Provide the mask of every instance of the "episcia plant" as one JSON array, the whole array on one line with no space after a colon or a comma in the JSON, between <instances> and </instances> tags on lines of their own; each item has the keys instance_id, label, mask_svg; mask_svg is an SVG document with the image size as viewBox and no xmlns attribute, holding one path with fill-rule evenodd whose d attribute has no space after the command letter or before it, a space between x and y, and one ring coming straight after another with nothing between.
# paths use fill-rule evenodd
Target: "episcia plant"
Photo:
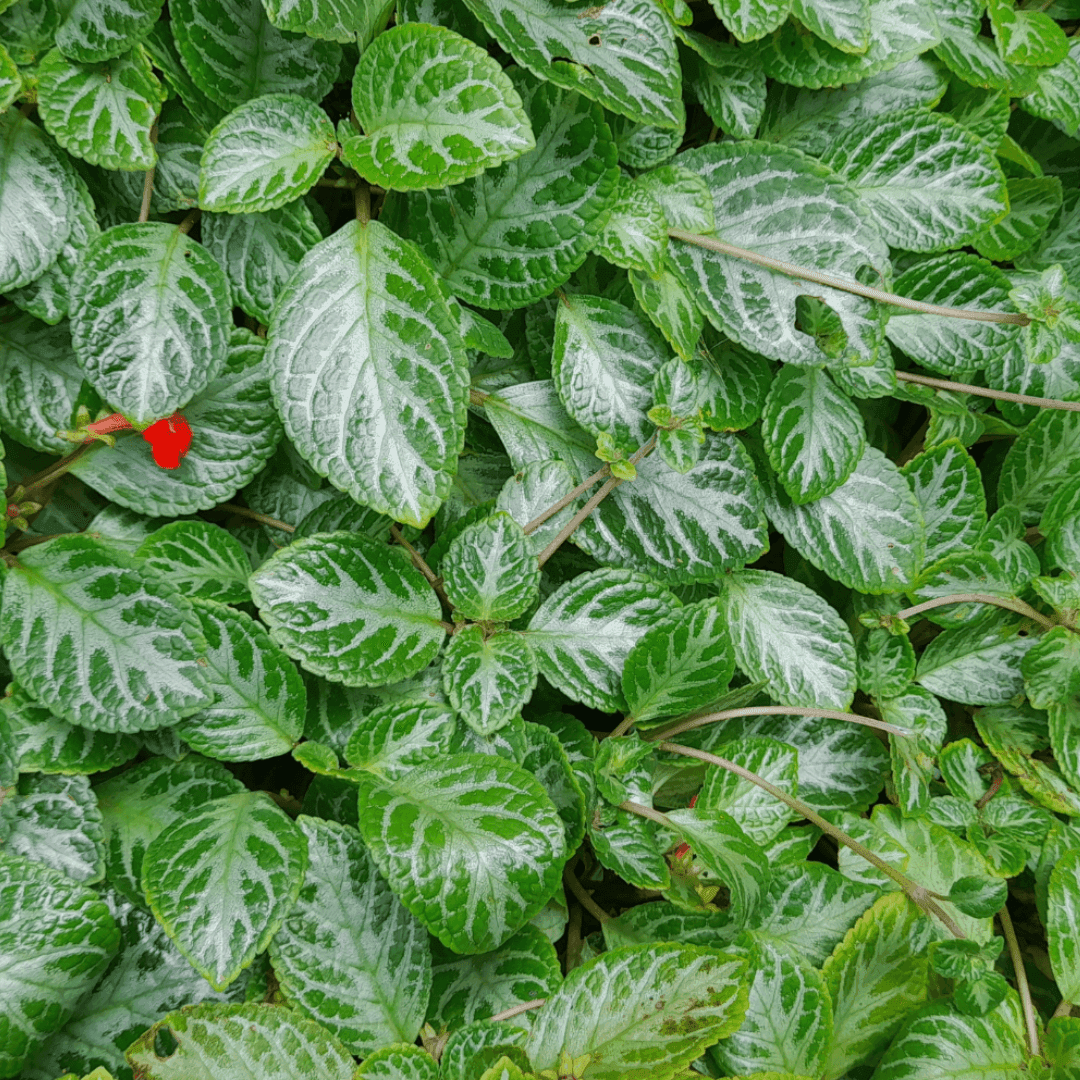
<instances>
[{"instance_id":1,"label":"episcia plant","mask_svg":"<svg viewBox=\"0 0 1080 1080\"><path fill-rule=\"evenodd\" d=\"M0 1077L78 1080L944 1080L1072 1080L1080 1074L1080 509L1080 191L1080 2L1066 0L169 0L0 0L0 557Z\"/></svg>"}]
</instances>

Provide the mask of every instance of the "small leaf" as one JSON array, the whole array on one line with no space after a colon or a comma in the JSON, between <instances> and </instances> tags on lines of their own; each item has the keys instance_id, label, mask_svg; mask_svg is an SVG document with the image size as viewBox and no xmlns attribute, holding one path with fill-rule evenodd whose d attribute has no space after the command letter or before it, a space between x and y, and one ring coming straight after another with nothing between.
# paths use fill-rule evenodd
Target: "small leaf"
<instances>
[{"instance_id":1,"label":"small leaf","mask_svg":"<svg viewBox=\"0 0 1080 1080\"><path fill-rule=\"evenodd\" d=\"M593 249L612 265L639 270L655 278L660 277L667 243L667 223L661 207L645 188L622 177L613 200L611 214Z\"/></svg>"},{"instance_id":2,"label":"small leaf","mask_svg":"<svg viewBox=\"0 0 1080 1080\"><path fill-rule=\"evenodd\" d=\"M354 724L344 748L344 757L350 764L392 781L408 774L417 765L439 759L451 750L457 731L456 718L451 710L437 701L406 701L377 706L360 716Z\"/></svg>"},{"instance_id":3,"label":"small leaf","mask_svg":"<svg viewBox=\"0 0 1080 1080\"><path fill-rule=\"evenodd\" d=\"M247 214L279 209L306 193L320 176L336 152L337 145L333 125L321 108L297 94L265 94L244 103L225 117L210 134L202 154L199 179L199 206L210 211Z\"/></svg>"},{"instance_id":4,"label":"small leaf","mask_svg":"<svg viewBox=\"0 0 1080 1080\"><path fill-rule=\"evenodd\" d=\"M974 876L965 876L955 882L948 895L949 902L953 904L964 914L977 918L991 918L1004 906L1007 898L1007 883L1003 879Z\"/></svg>"},{"instance_id":5,"label":"small leaf","mask_svg":"<svg viewBox=\"0 0 1080 1080\"><path fill-rule=\"evenodd\" d=\"M100 63L120 55L144 38L161 14L162 0L75 0L56 34L56 43L62 53L73 60L87 64Z\"/></svg>"},{"instance_id":6,"label":"small leaf","mask_svg":"<svg viewBox=\"0 0 1080 1080\"><path fill-rule=\"evenodd\" d=\"M136 557L145 560L147 566L167 579L188 597L234 604L248 600L247 580L251 570L250 563L239 542L222 528L200 520L172 522L152 532L138 547Z\"/></svg>"},{"instance_id":7,"label":"small leaf","mask_svg":"<svg viewBox=\"0 0 1080 1080\"><path fill-rule=\"evenodd\" d=\"M472 729L482 735L489 735L508 724L530 698L536 685L537 667L531 648L523 637L511 631L501 631L487 637L480 626L471 625L460 630L450 639L443 657L442 670L443 687L452 706Z\"/></svg>"}]
</instances>

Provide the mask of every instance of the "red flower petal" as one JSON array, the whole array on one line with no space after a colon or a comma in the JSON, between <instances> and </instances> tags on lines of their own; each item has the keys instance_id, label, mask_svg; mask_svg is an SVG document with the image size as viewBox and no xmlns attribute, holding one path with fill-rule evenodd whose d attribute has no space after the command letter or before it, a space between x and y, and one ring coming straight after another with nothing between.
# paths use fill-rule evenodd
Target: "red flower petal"
<instances>
[{"instance_id":1,"label":"red flower petal","mask_svg":"<svg viewBox=\"0 0 1080 1080\"><path fill-rule=\"evenodd\" d=\"M175 469L179 467L181 458L188 452L192 439L192 432L184 417L179 413L175 413L171 416L158 421L143 431L143 438L150 443L155 463L166 469Z\"/></svg>"}]
</instances>

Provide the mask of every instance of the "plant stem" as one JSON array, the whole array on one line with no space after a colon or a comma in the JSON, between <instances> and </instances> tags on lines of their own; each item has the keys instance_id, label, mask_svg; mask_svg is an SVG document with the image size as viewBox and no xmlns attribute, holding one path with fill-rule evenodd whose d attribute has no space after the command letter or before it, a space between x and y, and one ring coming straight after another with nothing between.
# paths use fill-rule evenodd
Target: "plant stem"
<instances>
[{"instance_id":1,"label":"plant stem","mask_svg":"<svg viewBox=\"0 0 1080 1080\"><path fill-rule=\"evenodd\" d=\"M620 722L606 737L609 738L616 738L624 735L633 727L635 720L632 714L628 714Z\"/></svg>"},{"instance_id":2,"label":"plant stem","mask_svg":"<svg viewBox=\"0 0 1080 1080\"><path fill-rule=\"evenodd\" d=\"M539 1008L545 1004L547 999L535 999L520 1004L487 1018L492 1021L500 1021L508 1019L528 1011Z\"/></svg>"},{"instance_id":3,"label":"plant stem","mask_svg":"<svg viewBox=\"0 0 1080 1080\"><path fill-rule=\"evenodd\" d=\"M526 535L531 534L545 522L610 473L610 465L606 465L593 474L556 502L527 523L523 530Z\"/></svg>"},{"instance_id":4,"label":"plant stem","mask_svg":"<svg viewBox=\"0 0 1080 1080\"><path fill-rule=\"evenodd\" d=\"M327 188L354 190L358 183L357 179L348 177L323 177L316 181L316 186Z\"/></svg>"},{"instance_id":5,"label":"plant stem","mask_svg":"<svg viewBox=\"0 0 1080 1080\"><path fill-rule=\"evenodd\" d=\"M906 609L896 614L893 618L908 619L939 607L959 603L982 603L1013 611L1023 615L1047 629L1054 627L1056 623L1025 602L1015 597L1002 597L991 594L973 593L957 593L942 597L935 598Z\"/></svg>"},{"instance_id":6,"label":"plant stem","mask_svg":"<svg viewBox=\"0 0 1080 1080\"><path fill-rule=\"evenodd\" d=\"M596 904L589 893L585 890L571 868L567 865L564 869L564 883L586 911L587 911L601 924L610 921L613 917Z\"/></svg>"},{"instance_id":7,"label":"plant stem","mask_svg":"<svg viewBox=\"0 0 1080 1080\"><path fill-rule=\"evenodd\" d=\"M402 533L399 526L395 524L390 526L390 534L393 540L407 551L413 564L421 573L432 587L447 610L452 611L453 607L446 594L442 579L433 571L421 555L407 540ZM453 624L446 624L453 633Z\"/></svg>"},{"instance_id":8,"label":"plant stem","mask_svg":"<svg viewBox=\"0 0 1080 1080\"><path fill-rule=\"evenodd\" d=\"M560 531L540 554L538 558L541 569L552 556L609 493L623 482L620 478L611 477L601 488ZM629 460L635 465L655 447L657 437L655 433Z\"/></svg>"},{"instance_id":9,"label":"plant stem","mask_svg":"<svg viewBox=\"0 0 1080 1080\"><path fill-rule=\"evenodd\" d=\"M581 935L582 909L580 903L572 902L570 906L567 930L567 941L564 959L564 975L566 975L580 964L583 944Z\"/></svg>"},{"instance_id":10,"label":"plant stem","mask_svg":"<svg viewBox=\"0 0 1080 1080\"><path fill-rule=\"evenodd\" d=\"M358 181L354 189L354 199L356 218L362 226L366 225L370 220L370 191L367 183L362 181Z\"/></svg>"},{"instance_id":11,"label":"plant stem","mask_svg":"<svg viewBox=\"0 0 1080 1080\"><path fill-rule=\"evenodd\" d=\"M1067 1017L1071 1017L1072 1013L1073 1005L1069 1000L1063 999L1056 1008L1053 1014L1052 1019Z\"/></svg>"},{"instance_id":12,"label":"plant stem","mask_svg":"<svg viewBox=\"0 0 1080 1080\"><path fill-rule=\"evenodd\" d=\"M69 454L54 463L22 484L24 493L28 493L32 490L43 487L67 473L73 464L82 457L104 444L99 441L92 440L80 444ZM11 491L21 485L11 485Z\"/></svg>"},{"instance_id":13,"label":"plant stem","mask_svg":"<svg viewBox=\"0 0 1080 1080\"><path fill-rule=\"evenodd\" d=\"M994 390L978 386L904 372L895 372L895 377L899 380L956 392L968 393L973 395L1045 408L1069 411L1080 411L1080 403L1032 396L1003 391Z\"/></svg>"},{"instance_id":14,"label":"plant stem","mask_svg":"<svg viewBox=\"0 0 1080 1080\"><path fill-rule=\"evenodd\" d=\"M626 800L618 805L618 809L632 813L651 821L673 832L678 831L666 814L631 800Z\"/></svg>"},{"instance_id":15,"label":"plant stem","mask_svg":"<svg viewBox=\"0 0 1080 1080\"><path fill-rule=\"evenodd\" d=\"M295 526L289 524L269 516L257 512L246 507L226 502L217 505L214 509L227 511L250 519L267 526L291 533L295 533Z\"/></svg>"},{"instance_id":16,"label":"plant stem","mask_svg":"<svg viewBox=\"0 0 1080 1080\"><path fill-rule=\"evenodd\" d=\"M154 182L155 167L151 166L145 173L141 206L137 222L142 223L148 221ZM152 146L157 142L157 120L151 127L149 139Z\"/></svg>"},{"instance_id":17,"label":"plant stem","mask_svg":"<svg viewBox=\"0 0 1080 1080\"><path fill-rule=\"evenodd\" d=\"M658 747L666 751L697 759L724 769L756 785L820 828L824 833L859 855L897 884L907 896L923 910L933 915L957 938L962 939L966 936L957 924L934 900L929 890L912 881L870 850L823 817L802 801L795 798L758 775L732 762L710 753L668 742L661 742Z\"/></svg>"},{"instance_id":18,"label":"plant stem","mask_svg":"<svg viewBox=\"0 0 1080 1080\"><path fill-rule=\"evenodd\" d=\"M856 281L842 278L784 261L771 258L750 250L732 245L714 238L676 229L668 229L668 236L725 255L747 261L771 270L827 287L834 288L919 313L983 322L1027 326L1031 320L1024 314L973 310L936 305L913 300L864 285Z\"/></svg>"},{"instance_id":19,"label":"plant stem","mask_svg":"<svg viewBox=\"0 0 1080 1080\"><path fill-rule=\"evenodd\" d=\"M191 230L201 217L202 211L200 208L195 208L181 221L177 227L178 231L182 234L189 234Z\"/></svg>"},{"instance_id":20,"label":"plant stem","mask_svg":"<svg viewBox=\"0 0 1080 1080\"><path fill-rule=\"evenodd\" d=\"M696 716L655 733L644 736L647 741L663 740L717 722L745 716L776 716L791 715L830 718L858 724L901 736L909 736L914 733L879 720L858 714L832 710L794 706L777 705L773 706L749 706Z\"/></svg>"},{"instance_id":21,"label":"plant stem","mask_svg":"<svg viewBox=\"0 0 1080 1080\"><path fill-rule=\"evenodd\" d=\"M1038 1026L1034 1007L1019 945L1011 918L1005 904L998 913L998 918L1002 928L1014 970L1017 989L1020 999L1027 1033L1030 1055L1037 1057L1041 1054Z\"/></svg>"}]
</instances>

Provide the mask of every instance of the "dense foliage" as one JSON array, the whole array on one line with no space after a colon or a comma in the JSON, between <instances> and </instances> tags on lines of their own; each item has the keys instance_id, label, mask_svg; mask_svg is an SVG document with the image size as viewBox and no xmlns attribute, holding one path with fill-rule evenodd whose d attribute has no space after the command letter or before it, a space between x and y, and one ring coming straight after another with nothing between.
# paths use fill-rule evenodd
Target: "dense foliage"
<instances>
[{"instance_id":1,"label":"dense foliage","mask_svg":"<svg viewBox=\"0 0 1080 1080\"><path fill-rule=\"evenodd\" d=\"M703 1076L775 1080L1076 1080L1080 1068L1080 775L1080 292L1080 2L1056 0L215 0L0 0L0 487L0 575L0 1077L174 1080L671 1080Z\"/></svg>"}]
</instances>

